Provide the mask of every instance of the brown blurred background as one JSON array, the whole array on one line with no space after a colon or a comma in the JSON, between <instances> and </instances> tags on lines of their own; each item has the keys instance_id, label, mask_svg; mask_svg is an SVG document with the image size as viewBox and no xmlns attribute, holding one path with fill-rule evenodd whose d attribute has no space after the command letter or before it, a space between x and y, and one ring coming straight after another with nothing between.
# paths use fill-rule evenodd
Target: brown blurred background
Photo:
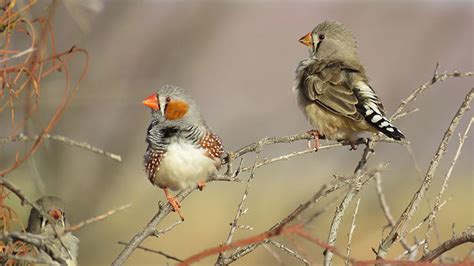
<instances>
[{"instance_id":1,"label":"brown blurred background","mask_svg":"<svg viewBox=\"0 0 474 266\"><path fill-rule=\"evenodd\" d=\"M123 163L118 163L92 153L47 140L29 162L8 176L10 180L21 187L34 200L44 193L61 196L67 202L69 219L74 223L127 203L133 203L132 208L76 232L81 241L79 261L82 265L109 264L123 248L117 241L127 241L150 220L157 210L157 202L164 199L162 192L150 184L143 171L142 158L145 148L145 131L150 119L149 112L140 101L164 84L175 84L183 87L196 98L209 125L223 140L226 150L235 150L265 136L279 136L304 132L310 128L297 106L292 90L295 67L308 51L296 41L322 20L337 20L345 24L358 39L360 56L368 71L372 83L390 114L415 87L431 79L436 62L441 62L440 71L473 71L473 39L474 5L472 1L225 1L139 1L113 0L97 6L95 15L83 7L95 1L70 1L57 5L53 22L58 50L67 50L74 44L87 50L92 57L89 72L78 93L52 134L61 134L122 155ZM363 150L349 152L345 147L311 154L278 163L258 170L246 206L250 211L240 222L256 228L253 232L237 232L237 239L262 232L308 198L323 184L333 180L332 173L350 175ZM142 245L183 258L224 241L245 185L233 183L212 183L202 192L193 194L182 204L186 221L160 239L149 239ZM420 111L396 123L411 142L419 165L425 171L450 121L468 90L473 86L472 78L447 80L420 97L409 109L420 107ZM445 198L452 198L437 216L441 240L451 237L453 222L458 233L474 222L473 140L470 136L454 171ZM384 189L394 216L398 217L419 185L416 170L405 149L396 144L379 144L370 166L390 161L390 166L383 174ZM374 184L370 184L360 193L361 201L353 243L353 254L355 258L373 259L372 247L378 247L386 221L378 205ZM58 82L52 80L42 89L40 115L32 126L42 126L41 121L52 114L62 91L54 89ZM457 141L455 136L427 197L434 199L454 153ZM238 265L275 265L274 257L260 247L257 251L239 261ZM138 250L128 260L129 265L148 264L164 264L169 261L158 255ZM334 209L314 221L311 233L325 240ZM266 147L264 156L269 157L306 148L306 141L294 144ZM350 206L339 231L338 246L345 249L354 204ZM303 245L312 262L321 263L323 249L310 245ZM424 200L411 224L417 224L430 211ZM449 253L462 258L472 246L466 245ZM28 210L13 199L10 203L17 207L25 222ZM457 131L463 131L472 114L469 110ZM288 265L299 262L277 250ZM161 226L174 222L178 217L172 213ZM396 256L402 251L397 244L390 256ZM326 201L310 210L307 215L323 207ZM213 257L201 263L210 264L215 262ZM430 247L434 247L439 243L434 237ZM416 234L422 239L424 228ZM292 246L285 238L279 241ZM252 164L252 156L244 162Z\"/></svg>"}]
</instances>

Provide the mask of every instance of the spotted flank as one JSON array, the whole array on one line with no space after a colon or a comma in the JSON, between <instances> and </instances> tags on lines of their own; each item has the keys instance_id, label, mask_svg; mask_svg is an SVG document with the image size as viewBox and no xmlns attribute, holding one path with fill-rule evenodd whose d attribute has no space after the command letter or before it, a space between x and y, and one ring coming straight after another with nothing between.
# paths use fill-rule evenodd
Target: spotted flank
<instances>
[{"instance_id":1,"label":"spotted flank","mask_svg":"<svg viewBox=\"0 0 474 266\"><path fill-rule=\"evenodd\" d=\"M155 184L156 174L158 172L160 165L161 160L163 159L164 153L163 151L153 150L150 149L146 152L144 160L145 166L145 170L148 174L148 178L152 184Z\"/></svg>"},{"instance_id":2,"label":"spotted flank","mask_svg":"<svg viewBox=\"0 0 474 266\"><path fill-rule=\"evenodd\" d=\"M206 150L211 158L221 158L221 157L223 153L224 152L222 143L218 136L211 133L208 133L203 137L199 143L202 148Z\"/></svg>"}]
</instances>

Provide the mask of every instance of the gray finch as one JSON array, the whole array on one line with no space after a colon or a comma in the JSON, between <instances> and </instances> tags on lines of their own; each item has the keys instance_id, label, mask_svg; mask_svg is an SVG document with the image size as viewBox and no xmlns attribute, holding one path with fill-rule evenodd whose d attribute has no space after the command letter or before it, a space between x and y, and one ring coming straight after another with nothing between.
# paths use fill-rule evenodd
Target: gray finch
<instances>
[{"instance_id":1,"label":"gray finch","mask_svg":"<svg viewBox=\"0 0 474 266\"><path fill-rule=\"evenodd\" d=\"M296 78L294 88L297 97L297 101L311 125L319 135L331 140L355 142L359 137L359 133L364 131L375 132L381 132L391 138L399 140L405 137L386 117L382 103L370 84L365 70L358 56L356 41L352 34L340 23L332 21L326 21L316 26L310 33L301 38L300 42L309 47L310 56L300 62L296 70Z\"/></svg>"}]
</instances>

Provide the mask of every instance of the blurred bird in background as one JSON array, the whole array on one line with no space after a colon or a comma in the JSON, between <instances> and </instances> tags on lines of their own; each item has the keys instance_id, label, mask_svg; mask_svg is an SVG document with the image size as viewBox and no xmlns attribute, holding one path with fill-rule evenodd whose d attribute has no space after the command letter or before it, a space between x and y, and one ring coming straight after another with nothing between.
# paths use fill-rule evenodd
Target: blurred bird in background
<instances>
[{"instance_id":1,"label":"blurred bird in background","mask_svg":"<svg viewBox=\"0 0 474 266\"><path fill-rule=\"evenodd\" d=\"M212 133L202 118L196 102L181 88L173 86L164 86L143 101L143 104L151 108L152 120L147 130L146 141L148 145L144 158L145 169L151 183L163 189L167 199L183 220L185 220L179 210L181 204L169 193L167 189L178 190L197 187L202 190L207 179L216 174L221 165L221 158L223 154L223 146L218 136Z\"/></svg>"},{"instance_id":2,"label":"blurred bird in background","mask_svg":"<svg viewBox=\"0 0 474 266\"><path fill-rule=\"evenodd\" d=\"M44 196L36 201L36 205L43 210L47 214L51 217L44 217L37 209L33 208L31 209L28 220L28 225L26 231L29 233L42 235L48 237L45 243L46 247L51 253L56 254L62 258L70 258L65 262L69 266L77 265L77 260L79 245L79 239L69 232L65 233L65 229L69 224L66 215L63 201L60 198L52 196ZM44 259L46 261L51 261L50 256L43 251L33 248L34 251L40 259ZM56 262L52 262L52 265L61 265Z\"/></svg>"},{"instance_id":3,"label":"blurred bird in background","mask_svg":"<svg viewBox=\"0 0 474 266\"><path fill-rule=\"evenodd\" d=\"M382 103L369 83L367 74L358 56L356 40L351 33L340 23L333 21L325 21L318 25L314 29L299 40L303 44L309 47L310 56L300 62L296 70L296 81L293 89L296 94L298 103L314 130L310 131L316 140L316 149L319 148L319 139L327 139L349 143L354 149L362 131L381 132L391 138L399 140L405 137L386 117Z\"/></svg>"}]
</instances>

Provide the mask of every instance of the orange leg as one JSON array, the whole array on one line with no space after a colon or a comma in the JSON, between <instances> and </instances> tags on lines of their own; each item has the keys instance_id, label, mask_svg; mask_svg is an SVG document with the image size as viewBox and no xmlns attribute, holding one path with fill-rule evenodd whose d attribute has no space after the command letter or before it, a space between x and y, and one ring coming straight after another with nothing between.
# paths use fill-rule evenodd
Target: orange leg
<instances>
[{"instance_id":1,"label":"orange leg","mask_svg":"<svg viewBox=\"0 0 474 266\"><path fill-rule=\"evenodd\" d=\"M200 191L202 191L206 185L206 182L204 180L200 180L200 182L199 180L197 186Z\"/></svg>"},{"instance_id":2,"label":"orange leg","mask_svg":"<svg viewBox=\"0 0 474 266\"><path fill-rule=\"evenodd\" d=\"M167 188L163 188L163 190L167 199L167 200L172 207L173 207L173 211L177 212L180 217L183 222L184 220L184 218L180 211L181 204L179 202L176 198L169 193Z\"/></svg>"},{"instance_id":3,"label":"orange leg","mask_svg":"<svg viewBox=\"0 0 474 266\"><path fill-rule=\"evenodd\" d=\"M315 151L318 151L320 146L320 139L324 139L325 137L318 132L320 131L315 130L311 130L307 132L308 134L312 135L315 140L314 144L311 143L311 141L308 141L308 147L311 149L315 149Z\"/></svg>"}]
</instances>

